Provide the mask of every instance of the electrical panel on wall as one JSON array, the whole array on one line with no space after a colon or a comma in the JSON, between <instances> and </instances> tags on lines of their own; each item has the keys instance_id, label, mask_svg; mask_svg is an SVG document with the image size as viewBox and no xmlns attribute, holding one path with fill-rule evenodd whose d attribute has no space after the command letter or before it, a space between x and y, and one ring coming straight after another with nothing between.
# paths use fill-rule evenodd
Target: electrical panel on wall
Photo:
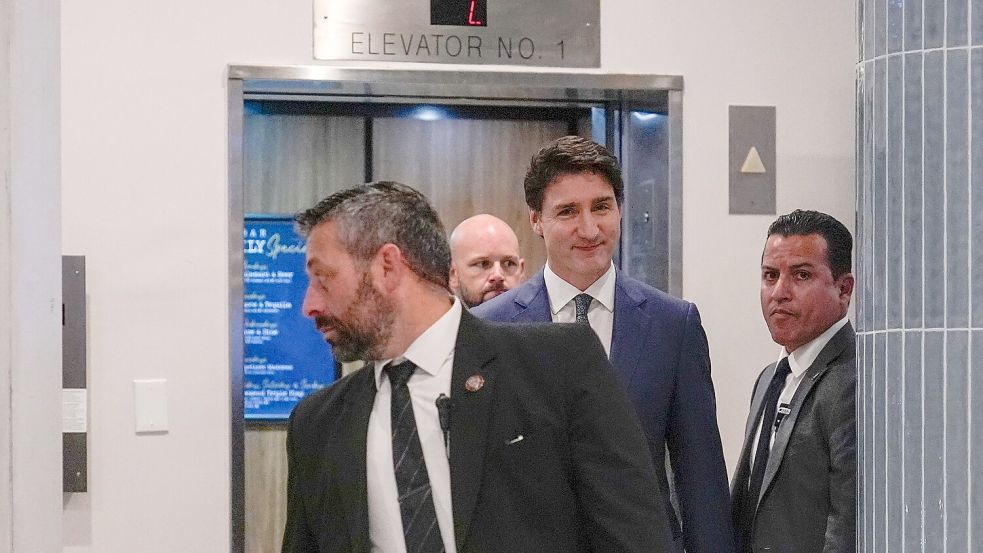
<instances>
[{"instance_id":1,"label":"electrical panel on wall","mask_svg":"<svg viewBox=\"0 0 983 553\"><path fill-rule=\"evenodd\" d=\"M86 313L85 256L63 256L62 272L63 282L63 342L62 346L63 360L63 492L87 492L87 408L88 404L86 380L87 365L86 352Z\"/></svg>"}]
</instances>

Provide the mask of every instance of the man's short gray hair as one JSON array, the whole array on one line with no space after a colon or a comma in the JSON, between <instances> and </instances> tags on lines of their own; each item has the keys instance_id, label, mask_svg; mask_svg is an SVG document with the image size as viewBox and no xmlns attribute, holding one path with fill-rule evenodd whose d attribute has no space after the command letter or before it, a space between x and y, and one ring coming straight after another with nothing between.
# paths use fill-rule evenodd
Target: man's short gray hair
<instances>
[{"instance_id":1,"label":"man's short gray hair","mask_svg":"<svg viewBox=\"0 0 983 553\"><path fill-rule=\"evenodd\" d=\"M317 225L330 221L337 225L339 237L349 254L363 262L370 260L384 244L391 243L397 246L413 272L421 278L449 290L449 276L450 254L444 228L436 212L423 194L409 186L389 181L379 181L349 188L331 195L317 203L314 207L297 213L294 218L299 233L306 238Z\"/></svg>"}]
</instances>

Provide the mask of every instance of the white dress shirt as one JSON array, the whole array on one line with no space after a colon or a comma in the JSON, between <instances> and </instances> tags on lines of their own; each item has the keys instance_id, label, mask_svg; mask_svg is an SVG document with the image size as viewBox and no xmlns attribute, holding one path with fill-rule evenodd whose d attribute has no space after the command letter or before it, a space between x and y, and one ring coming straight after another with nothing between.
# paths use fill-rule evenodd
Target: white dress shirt
<instances>
[{"instance_id":1,"label":"white dress shirt","mask_svg":"<svg viewBox=\"0 0 983 553\"><path fill-rule=\"evenodd\" d=\"M544 269L544 279L550 304L552 322L576 322L576 312L574 298L581 293L587 293L594 298L588 309L588 320L591 327L600 339L606 353L610 356L613 328L616 271L613 262L608 270L585 290L581 291L555 274L547 263Z\"/></svg>"},{"instance_id":2,"label":"white dress shirt","mask_svg":"<svg viewBox=\"0 0 983 553\"><path fill-rule=\"evenodd\" d=\"M791 372L786 378L785 384L778 401L779 408L782 404L790 404L794 395L806 372L835 334L847 324L848 318L844 317L814 339L801 346L791 353L787 352L784 346L781 348L778 363L784 358L788 357ZM754 458L761 429L761 421L759 421L754 434L755 438L750 451L750 463L753 467ZM773 445L774 438L777 431L773 429L769 446Z\"/></svg>"},{"instance_id":3,"label":"white dress shirt","mask_svg":"<svg viewBox=\"0 0 983 553\"><path fill-rule=\"evenodd\" d=\"M455 298L452 307L413 342L398 360L407 359L418 367L407 383L431 488L437 520L446 553L456 553L452 512L449 464L435 402L440 393L451 395L451 379L455 346L462 313L460 301ZM393 461L391 423L391 388L389 379L381 370L391 360L375 361L375 380L377 392L369 419L366 456L370 549L371 553L406 553Z\"/></svg>"}]
</instances>

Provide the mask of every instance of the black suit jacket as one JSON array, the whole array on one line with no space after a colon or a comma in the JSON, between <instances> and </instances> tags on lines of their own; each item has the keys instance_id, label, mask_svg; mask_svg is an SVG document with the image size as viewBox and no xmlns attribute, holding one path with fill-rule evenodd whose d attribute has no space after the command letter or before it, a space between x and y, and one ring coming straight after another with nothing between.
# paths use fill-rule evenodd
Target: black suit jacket
<instances>
[{"instance_id":1,"label":"black suit jacket","mask_svg":"<svg viewBox=\"0 0 983 553\"><path fill-rule=\"evenodd\" d=\"M856 445L857 441L855 403L857 372L855 354L855 337L853 328L849 323L836 333L807 370L791 401L789 414L781 422L770 452L753 524L751 543L753 552L786 553L842 553L856 551ZM757 429L756 415L776 368L772 363L761 373L756 384L746 428L746 438L732 486L734 526L739 524L740 510L744 504L750 470L750 452Z\"/></svg>"},{"instance_id":2,"label":"black suit jacket","mask_svg":"<svg viewBox=\"0 0 983 553\"><path fill-rule=\"evenodd\" d=\"M459 553L638 552L668 551L672 537L655 471L640 427L594 333L584 325L492 325L463 312L455 349L451 387L450 469L455 540ZM303 400L292 413L288 437L288 510L283 549L285 553L369 552L366 476L366 432L375 393L373 370L368 366ZM475 373L484 376L485 384L478 392L466 392L463 382ZM525 439L508 445L520 433Z\"/></svg>"}]
</instances>

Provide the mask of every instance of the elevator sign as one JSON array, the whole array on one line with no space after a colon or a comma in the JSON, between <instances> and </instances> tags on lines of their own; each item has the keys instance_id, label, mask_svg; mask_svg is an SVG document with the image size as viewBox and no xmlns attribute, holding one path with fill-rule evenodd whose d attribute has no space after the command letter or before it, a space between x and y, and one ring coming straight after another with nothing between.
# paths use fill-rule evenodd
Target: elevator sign
<instances>
[{"instance_id":1,"label":"elevator sign","mask_svg":"<svg viewBox=\"0 0 983 553\"><path fill-rule=\"evenodd\" d=\"M378 0L314 0L314 58L325 60L392 61L467 64L488 64L569 67L600 67L600 19L599 0Z\"/></svg>"}]
</instances>

